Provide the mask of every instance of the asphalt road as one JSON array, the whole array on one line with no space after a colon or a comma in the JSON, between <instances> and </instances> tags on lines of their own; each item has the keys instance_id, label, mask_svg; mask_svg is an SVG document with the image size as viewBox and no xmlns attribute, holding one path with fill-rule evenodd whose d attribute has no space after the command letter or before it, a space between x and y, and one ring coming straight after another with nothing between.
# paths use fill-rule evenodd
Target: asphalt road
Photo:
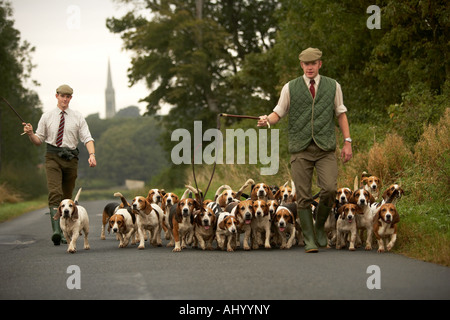
<instances>
[{"instance_id":1,"label":"asphalt road","mask_svg":"<svg viewBox=\"0 0 450 320\"><path fill-rule=\"evenodd\" d=\"M263 249L248 251L239 250L234 252L210 251L188 248L179 253L173 253L171 248L149 246L147 241L145 250L138 250L136 245L120 249L114 235L107 235L107 240L100 240L102 210L107 201L80 202L89 212L91 229L89 237L91 250L82 250L83 241L81 236L78 240L78 253L66 254L66 245L56 246L50 241L51 229L47 210L43 209L31 212L13 220L0 224L0 299L36 299L40 300L55 299L67 300L71 299L90 300L104 299L151 300L306 300L378 300L431 299L450 300L450 268L420 261L391 253L378 254L375 250L367 252L362 249L352 252L346 250L322 249L318 254L306 254L301 246L287 250L274 249L268 250Z\"/></svg>"}]
</instances>

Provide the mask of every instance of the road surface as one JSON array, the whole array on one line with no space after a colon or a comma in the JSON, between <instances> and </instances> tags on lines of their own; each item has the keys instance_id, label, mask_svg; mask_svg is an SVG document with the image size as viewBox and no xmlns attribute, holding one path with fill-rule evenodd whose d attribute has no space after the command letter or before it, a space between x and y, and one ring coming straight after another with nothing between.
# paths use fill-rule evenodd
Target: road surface
<instances>
[{"instance_id":1,"label":"road surface","mask_svg":"<svg viewBox=\"0 0 450 320\"><path fill-rule=\"evenodd\" d=\"M31 212L13 220L0 224L0 272L1 278L0 299L36 299L40 300L55 299L67 300L71 299L90 300L102 299L153 300L267 300L378 300L431 299L446 300L450 299L450 268L416 260L392 253L378 254L375 249L369 252L359 249L353 253L347 250L323 249L317 254L306 254L301 246L287 250L274 249L268 250L263 249L248 251L239 250L234 252L210 251L188 248L179 253L173 253L171 248L149 246L147 241L145 250L138 250L136 245L120 249L114 235L107 235L106 240L100 240L102 209L109 200L80 203L88 210L90 218L90 230L89 238L91 250L82 250L83 243L82 236L78 240L78 253L66 254L67 245L55 246L50 240L51 228L46 208Z\"/></svg>"}]
</instances>

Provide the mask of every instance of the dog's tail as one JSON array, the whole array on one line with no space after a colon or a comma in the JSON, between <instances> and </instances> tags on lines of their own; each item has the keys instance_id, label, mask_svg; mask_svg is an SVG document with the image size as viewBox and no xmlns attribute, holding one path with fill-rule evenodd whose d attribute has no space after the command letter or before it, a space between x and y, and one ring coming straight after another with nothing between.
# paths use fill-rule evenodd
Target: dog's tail
<instances>
[{"instance_id":1,"label":"dog's tail","mask_svg":"<svg viewBox=\"0 0 450 320\"><path fill-rule=\"evenodd\" d=\"M214 201L216 201L219 196L223 191L224 190L231 190L231 187L227 185L221 185L217 190L215 194Z\"/></svg>"},{"instance_id":2,"label":"dog's tail","mask_svg":"<svg viewBox=\"0 0 450 320\"><path fill-rule=\"evenodd\" d=\"M240 198L243 192L247 187L253 185L251 184L255 184L254 180L252 179L248 179L241 187L238 191L236 195L236 199L239 200L240 200Z\"/></svg>"},{"instance_id":3,"label":"dog's tail","mask_svg":"<svg viewBox=\"0 0 450 320\"><path fill-rule=\"evenodd\" d=\"M121 193L118 192L114 193L115 198L116 197L120 197L124 208L130 207L129 203L127 201L123 195Z\"/></svg>"},{"instance_id":4,"label":"dog's tail","mask_svg":"<svg viewBox=\"0 0 450 320\"><path fill-rule=\"evenodd\" d=\"M195 199L201 204L203 195L201 190L197 190L197 189L190 185L185 185L186 189L187 188L182 198L185 197L186 193L190 191L191 193L195 195Z\"/></svg>"},{"instance_id":5,"label":"dog's tail","mask_svg":"<svg viewBox=\"0 0 450 320\"><path fill-rule=\"evenodd\" d=\"M355 176L354 182L354 186L353 191L355 191L359 189L360 187L358 183L359 182L358 177L359 176Z\"/></svg>"},{"instance_id":6,"label":"dog's tail","mask_svg":"<svg viewBox=\"0 0 450 320\"><path fill-rule=\"evenodd\" d=\"M80 187L74 199L74 202L77 206L78 204L78 202L82 188Z\"/></svg>"}]
</instances>

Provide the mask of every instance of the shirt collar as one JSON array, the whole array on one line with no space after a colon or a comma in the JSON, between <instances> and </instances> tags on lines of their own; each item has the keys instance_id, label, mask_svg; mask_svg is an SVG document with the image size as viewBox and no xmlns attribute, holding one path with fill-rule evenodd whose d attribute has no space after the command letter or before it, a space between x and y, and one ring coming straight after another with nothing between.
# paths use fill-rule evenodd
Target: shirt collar
<instances>
[{"instance_id":1,"label":"shirt collar","mask_svg":"<svg viewBox=\"0 0 450 320\"><path fill-rule=\"evenodd\" d=\"M311 78L310 80L305 74L303 74L303 78L306 84L309 86L310 82ZM314 78L315 82L315 85L318 86L320 81L320 74L319 74Z\"/></svg>"}]
</instances>

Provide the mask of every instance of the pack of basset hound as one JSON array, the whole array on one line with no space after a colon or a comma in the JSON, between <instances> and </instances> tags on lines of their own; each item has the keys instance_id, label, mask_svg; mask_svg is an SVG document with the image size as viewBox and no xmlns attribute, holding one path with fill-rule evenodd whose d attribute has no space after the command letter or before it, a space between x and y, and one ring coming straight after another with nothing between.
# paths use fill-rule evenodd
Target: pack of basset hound
<instances>
[{"instance_id":1,"label":"pack of basset hound","mask_svg":"<svg viewBox=\"0 0 450 320\"><path fill-rule=\"evenodd\" d=\"M399 184L392 184L381 193L382 188L381 181L378 177L369 175L364 172L358 184L358 177L355 177L354 186L353 190L347 187L340 188L337 190L335 202L332 210L325 224L325 229L328 235L328 247L335 245L337 250L347 246L349 250L354 251L357 247L362 246L364 238L365 240L364 246L365 250L372 250L374 236L378 246L377 252L390 251L395 244L397 237L397 225L400 219L396 206L397 201L404 195L404 191Z\"/></svg>"},{"instance_id":2,"label":"pack of basset hound","mask_svg":"<svg viewBox=\"0 0 450 320\"><path fill-rule=\"evenodd\" d=\"M136 196L129 202L119 191L113 194L121 201L107 203L103 209L102 218L101 239L105 240L106 231L115 233L119 248L136 245L139 250L144 249L146 240L153 246L162 246L162 238L168 240L166 247L171 247L173 252L179 252L189 247L205 250L222 250L232 252L240 248L246 251L262 248L269 249L273 248L288 249L295 245L304 246L301 223L297 215L297 206L295 186L291 179L281 186L269 185L263 182L255 183L253 179L249 179L237 190L233 190L229 185L223 184L216 190L213 199L204 199L201 191L188 184L182 196L161 189L150 189L146 196ZM397 184L390 185L380 196L381 180L373 176L363 175L359 184L356 176L354 188L339 188L336 193L336 199L325 225L328 236L328 248L335 246L337 250L346 247L350 250L355 250L365 239L365 250L372 250L373 240L378 242L378 252L390 251L395 244L399 217L395 204L403 195L403 189ZM77 203L81 188L75 200L64 199L59 207L60 224L69 244L68 252L76 253L76 240L82 230L85 235L85 249L90 249L87 237L89 230L89 220L86 210ZM314 218L314 206L311 212ZM244 192L249 188L249 194Z\"/></svg>"}]
</instances>

